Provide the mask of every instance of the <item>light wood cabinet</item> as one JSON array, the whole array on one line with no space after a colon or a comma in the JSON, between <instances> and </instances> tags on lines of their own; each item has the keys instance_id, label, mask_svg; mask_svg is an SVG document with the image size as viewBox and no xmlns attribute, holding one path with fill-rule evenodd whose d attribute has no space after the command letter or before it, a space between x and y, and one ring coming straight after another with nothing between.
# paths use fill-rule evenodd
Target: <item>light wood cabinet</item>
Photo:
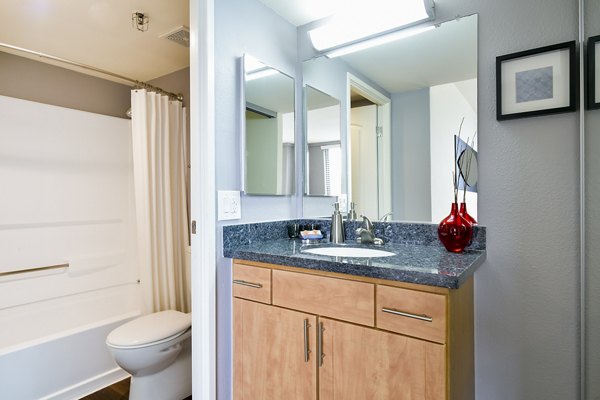
<instances>
[{"instance_id":1,"label":"light wood cabinet","mask_svg":"<svg viewBox=\"0 0 600 400\"><path fill-rule=\"evenodd\" d=\"M456 290L343 275L261 263L234 260L234 271L243 270L245 281L262 282L260 287L234 291L234 400L318 399L323 400L474 400L473 365L473 290L472 279ZM269 287L269 296L265 296L265 287ZM252 270L258 271L254 278Z\"/></svg>"},{"instance_id":2,"label":"light wood cabinet","mask_svg":"<svg viewBox=\"0 0 600 400\"><path fill-rule=\"evenodd\" d=\"M320 319L323 329L323 363L319 371L319 399L324 400L344 399L349 400L384 400L443 399L445 394L445 379L438 379L444 376L444 345L437 344L409 337L329 319Z\"/></svg>"},{"instance_id":3,"label":"light wood cabinet","mask_svg":"<svg viewBox=\"0 0 600 400\"><path fill-rule=\"evenodd\" d=\"M315 348L316 316L235 298L233 302L234 314L234 396L236 400L281 399L316 400L316 386L317 382Z\"/></svg>"}]
</instances>

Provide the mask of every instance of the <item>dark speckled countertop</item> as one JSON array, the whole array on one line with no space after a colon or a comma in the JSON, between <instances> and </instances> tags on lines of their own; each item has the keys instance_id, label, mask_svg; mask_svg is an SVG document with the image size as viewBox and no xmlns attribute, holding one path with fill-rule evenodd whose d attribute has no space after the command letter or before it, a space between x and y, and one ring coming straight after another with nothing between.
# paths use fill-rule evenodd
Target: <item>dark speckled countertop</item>
<instances>
[{"instance_id":1,"label":"dark speckled countertop","mask_svg":"<svg viewBox=\"0 0 600 400\"><path fill-rule=\"evenodd\" d=\"M325 240L317 244L304 244L300 239L288 239L286 232L287 223L295 222L304 223L310 220L294 220L263 223L225 226L223 230L224 246L223 257L282 265L382 279L406 282L454 289L464 283L485 260L485 228L478 227L472 245L460 254L448 252L437 240L436 224L375 223L376 231L386 242L381 246L355 244L353 233L355 223L346 224L346 243L340 246L367 247L389 251L396 255L386 257L360 258L325 256L312 254L303 251L310 248L339 246ZM321 229L327 234L329 220L310 221L321 224Z\"/></svg>"}]
</instances>

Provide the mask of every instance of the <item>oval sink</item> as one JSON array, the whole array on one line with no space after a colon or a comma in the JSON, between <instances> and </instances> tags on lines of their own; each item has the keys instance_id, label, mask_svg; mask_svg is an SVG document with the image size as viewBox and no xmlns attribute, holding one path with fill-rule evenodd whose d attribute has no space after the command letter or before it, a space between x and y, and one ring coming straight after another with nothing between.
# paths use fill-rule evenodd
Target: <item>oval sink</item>
<instances>
[{"instance_id":1,"label":"oval sink","mask_svg":"<svg viewBox=\"0 0 600 400\"><path fill-rule=\"evenodd\" d=\"M308 249L302 251L304 252L312 254L329 256L346 257L352 257L356 258L365 257L384 257L393 256L396 254L394 253L382 250L369 248L359 247L322 247L320 248Z\"/></svg>"}]
</instances>

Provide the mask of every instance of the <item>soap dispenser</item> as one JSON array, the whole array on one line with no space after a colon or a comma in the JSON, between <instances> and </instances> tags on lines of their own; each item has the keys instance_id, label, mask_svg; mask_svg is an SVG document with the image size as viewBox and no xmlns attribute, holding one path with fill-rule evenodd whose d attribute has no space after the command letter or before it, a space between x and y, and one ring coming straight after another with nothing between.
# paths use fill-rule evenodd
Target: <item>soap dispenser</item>
<instances>
[{"instance_id":1,"label":"soap dispenser","mask_svg":"<svg viewBox=\"0 0 600 400\"><path fill-rule=\"evenodd\" d=\"M355 204L354 202L350 202L350 209L347 216L347 220L349 221L353 221L357 220L357 214L355 210Z\"/></svg>"},{"instance_id":2,"label":"soap dispenser","mask_svg":"<svg viewBox=\"0 0 600 400\"><path fill-rule=\"evenodd\" d=\"M337 201L334 205L334 210L331 221L330 240L331 243L343 243L345 238L343 221L342 216L339 209L339 204Z\"/></svg>"}]
</instances>

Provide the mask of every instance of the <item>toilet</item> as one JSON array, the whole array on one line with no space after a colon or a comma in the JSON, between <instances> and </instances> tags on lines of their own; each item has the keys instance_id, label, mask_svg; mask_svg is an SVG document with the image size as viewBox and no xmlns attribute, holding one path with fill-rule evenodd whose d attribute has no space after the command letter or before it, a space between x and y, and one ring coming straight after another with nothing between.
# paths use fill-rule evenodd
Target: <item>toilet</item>
<instances>
[{"instance_id":1,"label":"toilet","mask_svg":"<svg viewBox=\"0 0 600 400\"><path fill-rule=\"evenodd\" d=\"M167 310L143 316L130 321L113 330L107 337L106 343L116 362L120 367L131 375L129 400L151 399L170 400L181 400L192 394L191 347L191 315L173 310Z\"/></svg>"}]
</instances>

